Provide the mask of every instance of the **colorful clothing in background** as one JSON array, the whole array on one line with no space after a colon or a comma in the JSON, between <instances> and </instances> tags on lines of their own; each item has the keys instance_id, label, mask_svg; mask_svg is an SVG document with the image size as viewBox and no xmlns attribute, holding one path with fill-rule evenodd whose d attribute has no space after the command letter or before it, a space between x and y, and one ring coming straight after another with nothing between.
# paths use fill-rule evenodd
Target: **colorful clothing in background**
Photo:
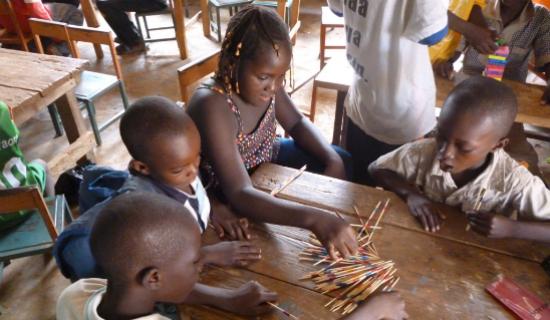
<instances>
[{"instance_id":1,"label":"colorful clothing in background","mask_svg":"<svg viewBox=\"0 0 550 320\"><path fill-rule=\"evenodd\" d=\"M448 61L454 54L461 41L461 34L451 29L446 37L437 44L429 48L430 58L431 62L433 63L437 61ZM475 5L479 6L484 9L486 2L485 0L451 0L449 6L449 10L458 17L466 21L469 19L472 10Z\"/></svg>"},{"instance_id":2,"label":"colorful clothing in background","mask_svg":"<svg viewBox=\"0 0 550 320\"><path fill-rule=\"evenodd\" d=\"M538 5L534 5L529 0L520 15L520 16L504 27L500 13L500 0L489 0L483 12L485 18L489 27L494 29L510 48L510 52L504 73L504 78L521 82L525 82L528 72L528 65L531 54L534 54L536 67L541 68L550 62L550 11L545 7ZM487 56L479 53L470 47L466 49L464 59L464 72L470 74L481 74L485 68L488 59Z\"/></svg>"},{"instance_id":3,"label":"colorful clothing in background","mask_svg":"<svg viewBox=\"0 0 550 320\"><path fill-rule=\"evenodd\" d=\"M12 2L15 13L18 21L23 33L30 33L30 27L28 21L29 18L36 18L48 20L52 20L50 13L40 0L13 0ZM0 26L6 29L10 33L15 33L16 29L8 15L0 15Z\"/></svg>"},{"instance_id":4,"label":"colorful clothing in background","mask_svg":"<svg viewBox=\"0 0 550 320\"><path fill-rule=\"evenodd\" d=\"M11 117L10 110L6 104L0 101L0 189L6 189L34 185L38 186L40 190L44 191L46 180L46 175L45 168L41 165L37 163L27 163L18 145L19 135L19 131ZM0 231L13 226L21 222L28 217L28 213L20 212L21 213L4 214L0 214Z\"/></svg>"}]
</instances>

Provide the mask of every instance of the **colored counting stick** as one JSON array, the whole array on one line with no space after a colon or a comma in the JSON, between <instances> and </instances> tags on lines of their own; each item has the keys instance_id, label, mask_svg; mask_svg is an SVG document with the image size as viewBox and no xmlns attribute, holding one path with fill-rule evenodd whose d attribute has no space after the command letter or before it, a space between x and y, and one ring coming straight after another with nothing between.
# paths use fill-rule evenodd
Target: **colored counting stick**
<instances>
[{"instance_id":1,"label":"colored counting stick","mask_svg":"<svg viewBox=\"0 0 550 320\"><path fill-rule=\"evenodd\" d=\"M496 80L501 81L503 76L508 56L510 51L508 46L503 44L500 40L496 42L500 45L496 52L488 56L488 61L484 73L485 76Z\"/></svg>"}]
</instances>

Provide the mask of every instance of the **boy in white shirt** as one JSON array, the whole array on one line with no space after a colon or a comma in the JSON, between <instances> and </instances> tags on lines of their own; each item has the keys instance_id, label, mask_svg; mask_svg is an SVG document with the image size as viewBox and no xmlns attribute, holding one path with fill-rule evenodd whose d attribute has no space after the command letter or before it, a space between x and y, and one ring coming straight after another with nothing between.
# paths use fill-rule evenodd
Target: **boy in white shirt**
<instances>
[{"instance_id":1,"label":"boy in white shirt","mask_svg":"<svg viewBox=\"0 0 550 320\"><path fill-rule=\"evenodd\" d=\"M369 170L374 179L382 186L396 193L406 201L411 212L427 231L435 232L440 229L441 217L434 204L438 202L451 206L458 206L467 214L473 230L490 237L501 238L509 237L550 242L550 192L541 179L535 176L509 156L503 149L508 142L507 135L517 114L517 101L511 89L496 80L477 76L466 80L456 87L446 100L438 121L436 137L410 143L380 158L370 165ZM509 219L514 212L518 213L519 221Z\"/></svg>"},{"instance_id":2,"label":"boy in white shirt","mask_svg":"<svg viewBox=\"0 0 550 320\"><path fill-rule=\"evenodd\" d=\"M346 135L347 149L353 155L355 182L370 183L366 168L373 160L403 144L424 136L435 127L435 85L427 45L434 45L447 34L447 17L448 1L442 0L359 0L328 0L329 7L336 13L344 15L347 43L346 48L348 60L355 70L355 75L346 100L346 111L350 120Z\"/></svg>"}]
</instances>

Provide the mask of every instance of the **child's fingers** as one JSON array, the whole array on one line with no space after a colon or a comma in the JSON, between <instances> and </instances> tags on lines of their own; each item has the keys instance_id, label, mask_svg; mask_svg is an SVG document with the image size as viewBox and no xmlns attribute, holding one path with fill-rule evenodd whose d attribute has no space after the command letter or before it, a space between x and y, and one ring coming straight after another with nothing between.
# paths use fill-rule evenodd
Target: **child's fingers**
<instances>
[{"instance_id":1,"label":"child's fingers","mask_svg":"<svg viewBox=\"0 0 550 320\"><path fill-rule=\"evenodd\" d=\"M239 220L239 224L242 225L240 226L246 229L249 227L249 223L247 218L240 218Z\"/></svg>"},{"instance_id":2,"label":"child's fingers","mask_svg":"<svg viewBox=\"0 0 550 320\"><path fill-rule=\"evenodd\" d=\"M213 221L212 223L214 227L214 229L219 238L222 239L224 236L224 230L222 226L220 224Z\"/></svg>"},{"instance_id":3,"label":"child's fingers","mask_svg":"<svg viewBox=\"0 0 550 320\"><path fill-rule=\"evenodd\" d=\"M239 241L247 240L247 239L240 225L237 221L236 221L231 224L231 225L236 235L236 239L241 240Z\"/></svg>"}]
</instances>

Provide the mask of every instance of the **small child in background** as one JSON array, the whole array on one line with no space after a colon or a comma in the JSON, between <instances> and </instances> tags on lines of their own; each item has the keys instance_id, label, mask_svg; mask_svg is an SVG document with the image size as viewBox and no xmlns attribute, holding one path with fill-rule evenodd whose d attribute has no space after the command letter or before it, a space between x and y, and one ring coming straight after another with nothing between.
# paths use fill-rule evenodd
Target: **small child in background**
<instances>
[{"instance_id":1,"label":"small child in background","mask_svg":"<svg viewBox=\"0 0 550 320\"><path fill-rule=\"evenodd\" d=\"M357 246L353 231L347 222L325 211L276 198L254 187L249 175L263 163L270 162L290 167L299 168L306 164L311 171L342 179L351 176L346 170L345 162L351 158L346 151L329 145L310 121L298 110L285 90L284 85L285 76L290 66L292 47L288 33L288 27L275 11L257 6L248 6L233 16L228 25L228 30L223 42L218 67L214 77L196 90L189 104L188 112L197 125L203 141L201 170L209 188L221 201L225 201L241 216L258 221L306 228L314 232L333 257L339 252L344 257L356 252ZM276 136L277 121L293 139L283 139ZM225 217L232 220L236 217Z\"/></svg>"},{"instance_id":2,"label":"small child in background","mask_svg":"<svg viewBox=\"0 0 550 320\"><path fill-rule=\"evenodd\" d=\"M473 230L489 237L500 238L516 238L550 242L550 192L540 178L532 174L508 155L503 149L508 142L507 135L514 121L517 111L517 101L511 89L498 81L480 76L476 76L464 81L454 88L446 100L438 120L436 137L410 143L378 159L369 167L369 171L381 186L398 194L407 204L411 212L427 231L435 232L440 229L441 217L434 203L443 203L450 206L459 206L466 213ZM510 218L515 212L518 216L518 221Z\"/></svg>"},{"instance_id":3,"label":"small child in background","mask_svg":"<svg viewBox=\"0 0 550 320\"><path fill-rule=\"evenodd\" d=\"M132 158L129 165L130 176L116 194L137 191L143 191L162 194L174 199L191 212L201 232L205 231L208 225L212 208L205 190L198 176L198 167L200 160L200 136L193 122L184 110L168 99L161 97L145 97L134 102L121 119L120 130L122 139ZM102 276L102 272L96 264L90 250L89 239L92 226L99 212L112 199L106 199L89 209L62 232L55 243L54 254L63 274L74 281L81 278ZM260 249L248 241L234 241L220 243L202 248L206 263L212 263L224 266L235 265L244 265L261 258ZM250 239L247 222L245 218L240 225L245 239ZM213 212L228 209L220 205L216 205ZM155 215L156 211L149 214Z\"/></svg>"},{"instance_id":4,"label":"small child in background","mask_svg":"<svg viewBox=\"0 0 550 320\"><path fill-rule=\"evenodd\" d=\"M52 179L47 175L47 165L43 160L37 159L30 162L26 161L18 145L20 135L19 131L14 122L9 108L4 102L0 101L0 189L7 189L34 185L47 195L54 195ZM5 230L15 226L22 222L28 217L30 213L26 211L24 212L5 214L0 214L0 234Z\"/></svg>"},{"instance_id":5,"label":"small child in background","mask_svg":"<svg viewBox=\"0 0 550 320\"><path fill-rule=\"evenodd\" d=\"M225 289L197 283L204 262L201 255L199 230L190 211L176 201L161 194L135 192L119 196L102 209L94 225L91 236L91 246L93 254L106 275L106 279L84 279L74 283L63 291L57 302L57 318L65 320L96 319L169 319L155 312L155 304L160 302L179 304L203 304L243 315L253 316L274 310L265 302L274 302L278 295L253 281L247 283L236 289ZM406 318L403 302L396 293L384 293L372 297L345 319L349 320L370 319L393 319L400 320Z\"/></svg>"}]
</instances>

